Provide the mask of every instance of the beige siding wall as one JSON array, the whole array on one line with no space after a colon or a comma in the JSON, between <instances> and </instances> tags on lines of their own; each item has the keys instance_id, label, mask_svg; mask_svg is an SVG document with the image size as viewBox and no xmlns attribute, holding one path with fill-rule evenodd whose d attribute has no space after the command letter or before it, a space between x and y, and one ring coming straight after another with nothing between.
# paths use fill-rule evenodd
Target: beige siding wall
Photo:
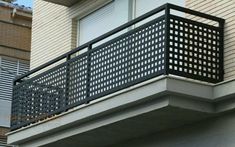
<instances>
[{"instance_id":1,"label":"beige siding wall","mask_svg":"<svg viewBox=\"0 0 235 147\"><path fill-rule=\"evenodd\" d=\"M89 12L105 4L109 0L82 0L78 3L71 7L66 7L54 4L40 0L34 0L34 7L32 33L32 41L31 64L31 69L39 66L42 64L47 62L72 49L76 47L76 23L74 20L75 18L83 16Z\"/></svg>"},{"instance_id":2,"label":"beige siding wall","mask_svg":"<svg viewBox=\"0 0 235 147\"><path fill-rule=\"evenodd\" d=\"M225 25L224 52L224 62L225 76L225 80L229 80L230 79L235 78L235 0L186 0L186 7L205 13L213 15L219 17L224 18L226 21Z\"/></svg>"}]
</instances>

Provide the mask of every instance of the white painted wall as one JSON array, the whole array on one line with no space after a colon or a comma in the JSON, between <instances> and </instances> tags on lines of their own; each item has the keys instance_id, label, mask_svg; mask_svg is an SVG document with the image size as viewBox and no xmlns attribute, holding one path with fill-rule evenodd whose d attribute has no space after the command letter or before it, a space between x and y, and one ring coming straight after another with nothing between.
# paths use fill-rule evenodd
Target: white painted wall
<instances>
[{"instance_id":1,"label":"white painted wall","mask_svg":"<svg viewBox=\"0 0 235 147\"><path fill-rule=\"evenodd\" d=\"M200 121L202 122L197 122L191 125L187 125L176 129L171 129L167 131L161 132L159 132L153 135L145 136L147 137L138 138L131 141L120 144L113 147L234 147L235 145L235 113L231 112L230 114L222 114L222 116L208 120Z\"/></svg>"},{"instance_id":2,"label":"white painted wall","mask_svg":"<svg viewBox=\"0 0 235 147\"><path fill-rule=\"evenodd\" d=\"M7 100L0 99L0 126L5 127L10 127L10 123L11 109L11 101Z\"/></svg>"}]
</instances>

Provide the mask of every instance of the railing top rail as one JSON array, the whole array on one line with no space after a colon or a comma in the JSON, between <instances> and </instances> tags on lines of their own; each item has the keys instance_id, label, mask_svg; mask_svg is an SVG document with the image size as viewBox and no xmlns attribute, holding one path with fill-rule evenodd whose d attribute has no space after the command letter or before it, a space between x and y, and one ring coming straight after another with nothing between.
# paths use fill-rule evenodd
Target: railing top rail
<instances>
[{"instance_id":1,"label":"railing top rail","mask_svg":"<svg viewBox=\"0 0 235 147\"><path fill-rule=\"evenodd\" d=\"M100 36L99 37L92 40L60 56L40 66L28 72L23 75L19 76L14 79L14 83L15 83L20 80L49 66L61 60L66 58L75 53L83 49L89 47L87 46L92 45L119 32L137 23L142 21L147 18L152 16L166 9L171 9L191 14L215 21L220 22L218 23L223 24L225 20L211 15L206 14L196 11L186 8L171 4L167 3L163 5L143 15L124 24Z\"/></svg>"},{"instance_id":2,"label":"railing top rail","mask_svg":"<svg viewBox=\"0 0 235 147\"><path fill-rule=\"evenodd\" d=\"M211 20L215 21L219 23L224 23L225 21L224 19L214 16L207 14L201 12L186 8L182 7L172 4L167 3L166 5L170 8L169 9L177 10L178 11L185 12L185 13L197 16Z\"/></svg>"}]
</instances>

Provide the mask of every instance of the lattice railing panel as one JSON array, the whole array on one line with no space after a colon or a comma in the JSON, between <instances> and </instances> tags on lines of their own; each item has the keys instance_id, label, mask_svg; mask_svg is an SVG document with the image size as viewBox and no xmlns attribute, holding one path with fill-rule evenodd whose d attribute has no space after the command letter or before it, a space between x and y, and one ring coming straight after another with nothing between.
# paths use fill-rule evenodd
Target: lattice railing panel
<instances>
[{"instance_id":1,"label":"lattice railing panel","mask_svg":"<svg viewBox=\"0 0 235 147\"><path fill-rule=\"evenodd\" d=\"M56 113L61 111L65 105L65 98L66 76L66 64L62 64L62 65L55 67L46 72L41 74L18 85L14 86L12 113L12 125L26 124L37 121L43 118L44 119Z\"/></svg>"},{"instance_id":2,"label":"lattice railing panel","mask_svg":"<svg viewBox=\"0 0 235 147\"><path fill-rule=\"evenodd\" d=\"M87 65L88 61L87 54L83 54L82 56L79 56L75 58L68 62L68 73L67 77L68 83L67 87L68 93L66 104L69 108L70 107L74 105L80 104L85 102L87 97Z\"/></svg>"},{"instance_id":3,"label":"lattice railing panel","mask_svg":"<svg viewBox=\"0 0 235 147\"><path fill-rule=\"evenodd\" d=\"M222 32L220 28L212 26L186 19L175 16L170 16L170 25L169 48L169 73L186 77L215 83L213 82L221 81L221 77L223 70L221 70L221 55L222 57L221 50L220 37L223 32Z\"/></svg>"},{"instance_id":4,"label":"lattice railing panel","mask_svg":"<svg viewBox=\"0 0 235 147\"><path fill-rule=\"evenodd\" d=\"M130 85L134 83L138 83L139 81L148 79L154 76L158 75L164 71L164 63L165 31L165 21L163 16L148 23L114 39L98 47L91 52L91 65L90 90L89 96L93 97L107 94Z\"/></svg>"}]
</instances>

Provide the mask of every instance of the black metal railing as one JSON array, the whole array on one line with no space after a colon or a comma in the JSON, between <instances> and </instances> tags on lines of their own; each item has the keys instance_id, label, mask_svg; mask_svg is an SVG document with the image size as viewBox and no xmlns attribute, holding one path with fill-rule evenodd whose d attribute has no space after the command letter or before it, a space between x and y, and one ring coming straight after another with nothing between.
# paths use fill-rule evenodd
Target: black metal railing
<instances>
[{"instance_id":1,"label":"black metal railing","mask_svg":"<svg viewBox=\"0 0 235 147\"><path fill-rule=\"evenodd\" d=\"M171 74L203 81L214 83L219 82L223 80L223 30L224 20L216 17L170 4L166 4L117 28L65 54L15 79L13 91L12 114L12 119L11 126L12 130L28 125L66 111L78 105L87 103L90 101L141 82L155 77L161 75ZM176 10L181 12L208 19L211 22L217 23L217 26L196 21L188 15L184 17L171 14L171 10ZM94 47L94 44L114 34L131 27L131 26L136 25L136 26L129 31L122 34L100 45ZM35 75L35 73L66 58L66 61L44 72ZM137 25L136 24L156 14L160 14L161 11L165 13L157 17L142 25ZM72 55L85 48L89 49L85 53L75 56Z\"/></svg>"}]
</instances>

